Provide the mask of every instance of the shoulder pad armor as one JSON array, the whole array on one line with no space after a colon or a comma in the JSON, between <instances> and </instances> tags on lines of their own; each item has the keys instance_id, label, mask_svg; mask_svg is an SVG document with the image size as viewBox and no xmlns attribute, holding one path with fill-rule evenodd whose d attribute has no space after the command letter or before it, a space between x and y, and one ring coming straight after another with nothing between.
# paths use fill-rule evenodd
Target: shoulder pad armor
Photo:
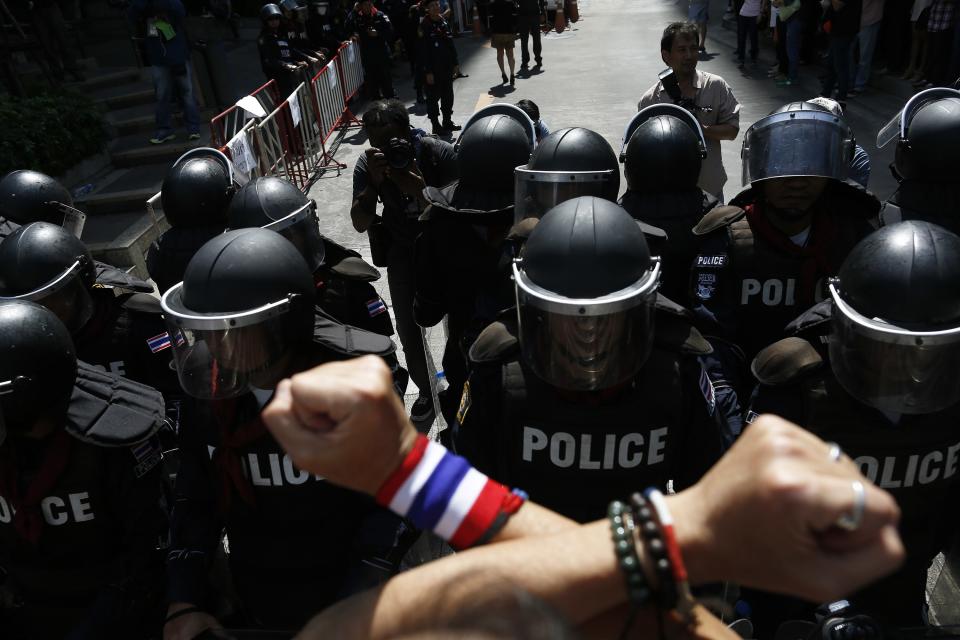
<instances>
[{"instance_id":1,"label":"shoulder pad armor","mask_svg":"<svg viewBox=\"0 0 960 640\"><path fill-rule=\"evenodd\" d=\"M134 294L125 295L120 298L120 303L123 308L132 311L154 315L162 315L162 309L160 300L153 296L145 293L132 293Z\"/></svg>"},{"instance_id":2,"label":"shoulder pad armor","mask_svg":"<svg viewBox=\"0 0 960 640\"><path fill-rule=\"evenodd\" d=\"M104 287L109 287L125 289L138 292L149 293L153 291L153 286L147 282L118 268L108 264L97 261L95 261L96 277L95 284Z\"/></svg>"},{"instance_id":3,"label":"shoulder pad armor","mask_svg":"<svg viewBox=\"0 0 960 640\"><path fill-rule=\"evenodd\" d=\"M828 298L815 305L804 312L788 324L785 329L787 334L794 335L804 332L814 327L827 323L831 319L833 306L832 300Z\"/></svg>"},{"instance_id":4,"label":"shoulder pad armor","mask_svg":"<svg viewBox=\"0 0 960 640\"><path fill-rule=\"evenodd\" d=\"M692 231L694 235L701 236L706 235L718 229L728 226L732 223L744 217L745 213L744 209L736 206L720 205L707 212L693 228Z\"/></svg>"},{"instance_id":5,"label":"shoulder pad armor","mask_svg":"<svg viewBox=\"0 0 960 640\"><path fill-rule=\"evenodd\" d=\"M73 437L91 444L107 447L129 446L146 440L156 433L164 423L165 407L161 393L153 388L116 375L103 372L81 361L78 364L78 373L68 409L66 429Z\"/></svg>"},{"instance_id":6,"label":"shoulder pad armor","mask_svg":"<svg viewBox=\"0 0 960 640\"><path fill-rule=\"evenodd\" d=\"M381 275L378 269L369 264L360 257L347 257L329 266L332 272L346 279L367 282L372 282L380 279Z\"/></svg>"},{"instance_id":7,"label":"shoulder pad armor","mask_svg":"<svg viewBox=\"0 0 960 640\"><path fill-rule=\"evenodd\" d=\"M513 307L501 313L499 318L485 328L471 346L468 355L471 362L475 364L479 364L510 361L518 358L520 353L516 313L516 309Z\"/></svg>"},{"instance_id":8,"label":"shoulder pad armor","mask_svg":"<svg viewBox=\"0 0 960 640\"><path fill-rule=\"evenodd\" d=\"M801 338L795 337L790 337L781 340L765 348L756 356L751 365L751 371L759 382L766 385L775 386L789 384L820 368L823 363L822 358L813 345Z\"/></svg>"},{"instance_id":9,"label":"shoulder pad armor","mask_svg":"<svg viewBox=\"0 0 960 640\"><path fill-rule=\"evenodd\" d=\"M396 347L392 340L388 337L351 326L342 324L323 315L317 314L315 318L314 333L314 342L334 352L347 357L355 357L369 354L384 357L395 353Z\"/></svg>"},{"instance_id":10,"label":"shoulder pad armor","mask_svg":"<svg viewBox=\"0 0 960 640\"><path fill-rule=\"evenodd\" d=\"M693 325L693 314L687 309L659 293L655 305L656 315L655 326L655 345L668 350L694 355L706 355L712 353L712 346Z\"/></svg>"}]
</instances>

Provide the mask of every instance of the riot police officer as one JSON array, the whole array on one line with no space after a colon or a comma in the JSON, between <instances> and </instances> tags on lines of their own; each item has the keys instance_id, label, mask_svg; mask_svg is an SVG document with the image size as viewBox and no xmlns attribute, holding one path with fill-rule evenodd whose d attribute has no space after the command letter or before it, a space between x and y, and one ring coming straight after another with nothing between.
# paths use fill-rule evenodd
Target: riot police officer
<instances>
[{"instance_id":1,"label":"riot police officer","mask_svg":"<svg viewBox=\"0 0 960 640\"><path fill-rule=\"evenodd\" d=\"M422 195L430 205L424 215L429 221L416 242L416 289L413 311L416 322L421 326L434 326L447 317L447 343L444 350L443 367L450 388L440 399L441 409L450 425L467 375L466 350L486 324L493 320L501 309L510 306L511 292L500 266L504 240L514 218L514 168L528 161L533 144L528 132L514 118L500 114L470 120L458 142L457 162L459 178L443 188L427 187Z\"/></svg>"},{"instance_id":2,"label":"riot police officer","mask_svg":"<svg viewBox=\"0 0 960 640\"><path fill-rule=\"evenodd\" d=\"M70 221L71 215L74 222L82 222L82 218L76 220L72 197L67 190L51 177L33 170L15 170L5 175L0 181L0 239L4 238L22 225L30 222L43 221L63 226Z\"/></svg>"},{"instance_id":3,"label":"riot police officer","mask_svg":"<svg viewBox=\"0 0 960 640\"><path fill-rule=\"evenodd\" d=\"M923 220L935 223L955 232L960 231L957 213L960 209L960 186L957 182L955 169L960 158L960 90L946 88L933 88L921 92L912 97L901 111L879 132L876 145L881 148L893 141L897 141L893 171L899 182L897 190L886 202L880 216L881 224L892 224L902 220Z\"/></svg>"},{"instance_id":4,"label":"riot police officer","mask_svg":"<svg viewBox=\"0 0 960 640\"><path fill-rule=\"evenodd\" d=\"M513 271L518 306L485 329L469 351L473 367L457 416L456 448L483 471L525 490L540 504L582 522L603 516L606 496L673 479L677 487L694 482L720 454L720 432L712 387L697 359L711 348L693 327L690 312L657 294L660 262L649 254L644 234L636 222L617 204L590 196L565 201L550 211L536 224Z\"/></svg>"},{"instance_id":5,"label":"riot police officer","mask_svg":"<svg viewBox=\"0 0 960 640\"><path fill-rule=\"evenodd\" d=\"M386 14L375 6L373 0L360 0L347 19L347 29L359 42L364 75L364 81L368 97L375 99L379 98L388 99L396 97L396 93L392 84L391 71L391 60L392 46L396 38L392 24Z\"/></svg>"},{"instance_id":6,"label":"riot police officer","mask_svg":"<svg viewBox=\"0 0 960 640\"><path fill-rule=\"evenodd\" d=\"M40 637L115 638L145 637L155 629L161 615L162 558L158 547L168 528L162 503L161 452L154 435L163 421L163 399L156 390L93 368L77 360L69 332L53 313L34 303L20 300L0 302L0 517L0 626L8 638Z\"/></svg>"},{"instance_id":7,"label":"riot police officer","mask_svg":"<svg viewBox=\"0 0 960 640\"><path fill-rule=\"evenodd\" d=\"M418 38L417 63L422 82L426 92L428 115L435 135L447 134L462 129L452 121L454 98L453 81L459 70L459 61L450 26L441 13L439 0L427 0L421 5L426 14L420 21L417 34ZM443 119L442 124L440 120L441 114Z\"/></svg>"},{"instance_id":8,"label":"riot police officer","mask_svg":"<svg viewBox=\"0 0 960 640\"><path fill-rule=\"evenodd\" d=\"M315 49L308 36L305 19L305 7L301 7L298 0L283 0L279 3L283 16L281 23L281 29L291 46L297 50L307 58L308 63L315 65L325 63L327 58L326 54Z\"/></svg>"},{"instance_id":9,"label":"riot police officer","mask_svg":"<svg viewBox=\"0 0 960 640\"><path fill-rule=\"evenodd\" d=\"M86 246L63 228L44 222L34 222L20 228L0 243L0 299L26 299L45 306L56 314L72 334L79 359L108 371L177 395L178 386L170 366L170 342L162 321L158 301L148 294L128 291L118 295L111 289L99 286L96 280L96 267Z\"/></svg>"},{"instance_id":10,"label":"riot police officer","mask_svg":"<svg viewBox=\"0 0 960 640\"><path fill-rule=\"evenodd\" d=\"M759 352L751 367L760 383L753 395L748 420L760 413L773 412L801 425L825 440L836 442L868 478L895 497L901 510L900 532L907 552L907 562L897 573L848 598L859 611L878 618L882 623L899 627L922 625L927 570L933 558L956 533L955 506L959 492L960 437L955 426L960 415L960 382L956 370L960 340L960 238L945 229L926 222L912 221L886 226L863 240L851 251L829 286L830 298L803 314L793 325L802 334L784 339ZM760 638L771 636L780 621L804 617L802 604L751 593Z\"/></svg>"},{"instance_id":11,"label":"riot police officer","mask_svg":"<svg viewBox=\"0 0 960 640\"><path fill-rule=\"evenodd\" d=\"M222 152L211 148L196 148L179 157L168 170L162 185L161 202L164 214L171 227L151 244L146 257L147 270L161 293L182 280L186 266L193 254L207 241L224 230L226 223L226 210L238 185L231 161Z\"/></svg>"},{"instance_id":12,"label":"riot police officer","mask_svg":"<svg viewBox=\"0 0 960 640\"><path fill-rule=\"evenodd\" d=\"M674 104L658 104L644 108L631 120L625 131L620 159L624 164L627 190L618 203L635 218L661 229L668 235L660 254L664 270L661 291L670 298L687 304L689 270L696 252L696 239L691 230L707 212L718 204L717 199L697 186L702 162L707 153L707 145L700 123L693 114Z\"/></svg>"},{"instance_id":13,"label":"riot police officer","mask_svg":"<svg viewBox=\"0 0 960 640\"><path fill-rule=\"evenodd\" d=\"M398 536L405 530L398 519L359 494L337 488L296 468L266 430L258 415L281 379L321 363L368 353L380 354L396 368L394 346L388 338L336 323L314 313L314 278L296 248L276 232L262 229L241 229L224 233L203 246L189 263L183 282L163 294L162 305L174 345L176 367L183 389L197 399L188 406L199 417L180 432L181 466L177 481L168 566L170 604L166 633L197 631L214 623L212 603L205 578L223 529L230 540L230 569L241 610L235 624L280 629L297 629L318 610L344 596L388 577L399 559Z\"/></svg>"},{"instance_id":14,"label":"riot police officer","mask_svg":"<svg viewBox=\"0 0 960 640\"><path fill-rule=\"evenodd\" d=\"M278 5L270 3L264 5L260 11L262 26L257 43L263 72L266 77L275 81L282 97L288 96L305 77L301 70L306 68L310 59L307 55L292 46L285 32L281 31L282 11Z\"/></svg>"},{"instance_id":15,"label":"riot police officer","mask_svg":"<svg viewBox=\"0 0 960 640\"><path fill-rule=\"evenodd\" d=\"M379 271L364 261L358 252L348 249L320 233L315 201L309 199L290 182L276 177L260 177L252 180L240 189L229 208L228 228L263 227L280 233L298 249L312 271L316 288L316 303L337 321L390 337L394 332L387 307L371 283L381 278Z\"/></svg>"},{"instance_id":16,"label":"riot police officer","mask_svg":"<svg viewBox=\"0 0 960 640\"><path fill-rule=\"evenodd\" d=\"M700 241L692 268L690 303L698 321L698 328L711 339L715 352L707 359L714 384L725 393L750 393L746 367L759 350L783 337L784 326L804 309L825 296L826 279L833 275L854 245L873 230L871 222L879 211L879 200L847 178L855 142L852 132L842 119L820 106L802 102L788 104L756 122L745 134L743 146L743 182L751 186L731 200L731 205L713 208L692 230Z\"/></svg>"}]
</instances>

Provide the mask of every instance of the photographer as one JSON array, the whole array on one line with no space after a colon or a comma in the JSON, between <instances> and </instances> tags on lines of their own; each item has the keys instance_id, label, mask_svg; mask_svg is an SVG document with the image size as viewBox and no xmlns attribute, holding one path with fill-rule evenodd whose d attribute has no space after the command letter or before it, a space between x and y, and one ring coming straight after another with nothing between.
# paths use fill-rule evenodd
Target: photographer
<instances>
[{"instance_id":1,"label":"photographer","mask_svg":"<svg viewBox=\"0 0 960 640\"><path fill-rule=\"evenodd\" d=\"M410 126L408 113L400 100L376 100L363 115L363 124L371 146L358 160L354 170L351 218L355 229L360 232L369 231L374 264L386 267L397 330L405 355L411 378L420 390L420 395L412 407L411 418L418 423L429 423L433 416L432 400L421 332L413 318L413 303L416 287L414 272L414 242L420 230L419 217L426 205L422 192L426 186L443 187L457 178L456 157L452 146ZM383 203L382 216L377 215L377 202Z\"/></svg>"},{"instance_id":2,"label":"photographer","mask_svg":"<svg viewBox=\"0 0 960 640\"><path fill-rule=\"evenodd\" d=\"M701 126L708 145L708 152L701 171L698 186L723 202L723 187L727 178L722 162L720 147L720 140L734 140L739 130L739 116L740 106L728 84L720 76L697 70L699 34L696 24L676 22L667 26L661 39L661 57L674 73L661 72L661 79L642 96L638 105L638 110L653 104L664 103L677 104L694 113Z\"/></svg>"}]
</instances>

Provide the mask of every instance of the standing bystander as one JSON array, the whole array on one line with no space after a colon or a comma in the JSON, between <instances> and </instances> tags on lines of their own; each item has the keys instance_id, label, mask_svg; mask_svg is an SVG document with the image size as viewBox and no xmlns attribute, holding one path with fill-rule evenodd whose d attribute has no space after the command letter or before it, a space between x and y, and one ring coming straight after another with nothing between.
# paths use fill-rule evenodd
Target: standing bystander
<instances>
[{"instance_id":1,"label":"standing bystander","mask_svg":"<svg viewBox=\"0 0 960 640\"><path fill-rule=\"evenodd\" d=\"M534 68L538 69L542 67L541 24L546 21L546 8L544 0L518 0L518 27L521 43L521 72L527 71L530 59L530 53L528 47L528 40L532 37L533 55L536 63Z\"/></svg>"},{"instance_id":2,"label":"standing bystander","mask_svg":"<svg viewBox=\"0 0 960 640\"><path fill-rule=\"evenodd\" d=\"M830 0L824 18L824 30L829 33L830 42L828 62L821 93L825 97L833 97L834 87L837 91L837 99L842 103L846 101L850 87L850 55L852 44L859 31L861 16L862 0Z\"/></svg>"},{"instance_id":3,"label":"standing bystander","mask_svg":"<svg viewBox=\"0 0 960 640\"><path fill-rule=\"evenodd\" d=\"M661 55L663 60L672 70L679 85L680 96L672 96L663 81L659 81L644 93L638 104L638 110L652 104L663 103L680 104L695 114L701 126L708 145L708 154L703 164L698 184L703 190L723 201L723 188L727 178L722 162L720 144L721 140L734 140L739 130L740 105L726 81L717 75L697 70L698 54L698 32L696 24L676 22L667 26L663 33L661 41Z\"/></svg>"},{"instance_id":4,"label":"standing bystander","mask_svg":"<svg viewBox=\"0 0 960 640\"><path fill-rule=\"evenodd\" d=\"M953 37L953 25L956 15L956 0L934 0L930 7L930 11L927 26L927 39L928 53L923 78L915 84L920 88L927 88L947 85L952 78L947 79L946 74L950 64L951 44Z\"/></svg>"},{"instance_id":5,"label":"standing bystander","mask_svg":"<svg viewBox=\"0 0 960 640\"><path fill-rule=\"evenodd\" d=\"M736 54L738 66L742 68L745 62L745 52L747 39L750 39L750 57L751 63L756 64L759 50L758 43L758 23L761 18L761 14L766 10L766 2L762 0L743 0L737 20L737 47Z\"/></svg>"},{"instance_id":6,"label":"standing bystander","mask_svg":"<svg viewBox=\"0 0 960 640\"><path fill-rule=\"evenodd\" d=\"M428 115L435 135L447 134L462 128L453 122L452 117L454 98L453 79L459 72L459 61L450 26L442 14L442 8L438 0L427 0L421 6L426 15L421 21L418 28L418 48L417 59L426 92ZM442 113L443 123L438 119Z\"/></svg>"},{"instance_id":7,"label":"standing bystander","mask_svg":"<svg viewBox=\"0 0 960 640\"><path fill-rule=\"evenodd\" d=\"M852 66L851 74L854 80L854 86L848 95L855 95L865 90L869 77L876 44L883 18L884 0L863 0L860 29L857 40L859 49L859 59L858 64Z\"/></svg>"},{"instance_id":8,"label":"standing bystander","mask_svg":"<svg viewBox=\"0 0 960 640\"><path fill-rule=\"evenodd\" d=\"M707 26L709 19L709 4L708 0L689 0L688 19L690 22L695 24L698 30L698 53L706 53L705 43L706 43Z\"/></svg>"}]
</instances>

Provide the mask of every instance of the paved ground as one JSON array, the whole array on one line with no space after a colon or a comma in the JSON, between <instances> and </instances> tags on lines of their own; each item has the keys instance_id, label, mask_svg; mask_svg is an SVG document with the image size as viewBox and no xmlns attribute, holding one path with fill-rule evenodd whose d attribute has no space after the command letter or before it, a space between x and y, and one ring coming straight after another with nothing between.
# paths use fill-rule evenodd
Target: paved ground
<instances>
[{"instance_id":1,"label":"paved ground","mask_svg":"<svg viewBox=\"0 0 960 640\"><path fill-rule=\"evenodd\" d=\"M687 0L580 0L581 20L562 34L550 33L543 41L544 70L539 74L517 79L515 88L502 87L494 53L486 39L466 35L456 40L463 70L469 77L455 81L455 120L462 123L479 107L497 101L514 101L529 97L539 105L544 120L552 130L575 125L597 130L619 151L623 129L636 110L638 98L656 79L657 73L665 67L659 55L659 37L666 23L684 16ZM728 199L740 190L740 147L743 133L751 123L786 102L816 95L819 87L814 68L804 67L802 85L778 89L765 74L774 57L771 44L765 43L759 65L738 70L732 58L736 34L720 26L726 0L713 0L711 28L708 37L708 54L699 67L727 78L742 105L741 134L735 141L722 144L723 161L730 179L724 191ZM335 157L349 166L339 175L333 170L320 178L309 193L318 203L324 233L370 257L366 236L355 232L349 220L352 168L366 141L360 130L350 130L340 144ZM875 148L875 133L904 102L903 97L875 90L848 103L848 119L860 142L871 155L873 167L871 186L881 199L891 193L895 185L886 167L893 157L890 148L880 152ZM395 85L409 107L414 125L430 129L423 106L416 105L406 62L398 60L394 69ZM429 330L434 355L439 353L443 339L442 330ZM384 277L379 288L389 305L389 295ZM515 56L519 67L520 51L518 42Z\"/></svg>"}]
</instances>

